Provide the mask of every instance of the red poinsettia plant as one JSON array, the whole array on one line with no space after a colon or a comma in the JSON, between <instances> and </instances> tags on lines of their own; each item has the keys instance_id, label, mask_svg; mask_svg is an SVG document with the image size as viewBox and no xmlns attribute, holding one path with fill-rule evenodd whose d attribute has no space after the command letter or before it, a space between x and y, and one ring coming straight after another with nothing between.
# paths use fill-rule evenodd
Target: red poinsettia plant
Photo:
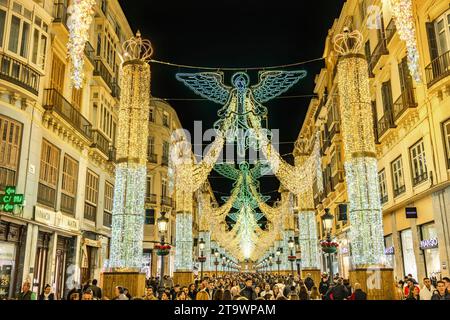
<instances>
[{"instance_id":1,"label":"red poinsettia plant","mask_svg":"<svg viewBox=\"0 0 450 320\"><path fill-rule=\"evenodd\" d=\"M157 244L153 247L157 250L170 250L171 248L171 246L167 244L163 245L161 244Z\"/></svg>"},{"instance_id":2,"label":"red poinsettia plant","mask_svg":"<svg viewBox=\"0 0 450 320\"><path fill-rule=\"evenodd\" d=\"M332 241L326 241L324 240L320 242L320 245L323 247L334 247L336 248L340 245L336 242Z\"/></svg>"},{"instance_id":3,"label":"red poinsettia plant","mask_svg":"<svg viewBox=\"0 0 450 320\"><path fill-rule=\"evenodd\" d=\"M295 261L296 260L296 256L290 255L288 257L288 261Z\"/></svg>"},{"instance_id":4,"label":"red poinsettia plant","mask_svg":"<svg viewBox=\"0 0 450 320\"><path fill-rule=\"evenodd\" d=\"M199 256L198 259L199 262L205 262L206 261L206 257L204 256Z\"/></svg>"}]
</instances>

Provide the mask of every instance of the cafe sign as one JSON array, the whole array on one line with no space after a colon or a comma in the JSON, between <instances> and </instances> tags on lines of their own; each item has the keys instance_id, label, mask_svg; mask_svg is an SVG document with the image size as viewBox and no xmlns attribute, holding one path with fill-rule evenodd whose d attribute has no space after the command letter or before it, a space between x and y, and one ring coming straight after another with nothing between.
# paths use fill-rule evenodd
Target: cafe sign
<instances>
[{"instance_id":1,"label":"cafe sign","mask_svg":"<svg viewBox=\"0 0 450 320\"><path fill-rule=\"evenodd\" d=\"M57 212L37 206L35 206L35 215L34 217L35 221L40 222L47 225L65 230L72 231L79 231L79 222L75 218L69 217L65 215L60 212Z\"/></svg>"},{"instance_id":2,"label":"cafe sign","mask_svg":"<svg viewBox=\"0 0 450 320\"><path fill-rule=\"evenodd\" d=\"M437 238L434 238L430 239L426 239L421 241L420 243L420 247L422 250L436 248L438 247L438 240Z\"/></svg>"},{"instance_id":3,"label":"cafe sign","mask_svg":"<svg viewBox=\"0 0 450 320\"><path fill-rule=\"evenodd\" d=\"M13 212L15 208L19 206L22 207L24 203L24 195L22 194L16 194L16 187L14 186L6 186L3 194L0 195L0 211L9 212Z\"/></svg>"}]
</instances>

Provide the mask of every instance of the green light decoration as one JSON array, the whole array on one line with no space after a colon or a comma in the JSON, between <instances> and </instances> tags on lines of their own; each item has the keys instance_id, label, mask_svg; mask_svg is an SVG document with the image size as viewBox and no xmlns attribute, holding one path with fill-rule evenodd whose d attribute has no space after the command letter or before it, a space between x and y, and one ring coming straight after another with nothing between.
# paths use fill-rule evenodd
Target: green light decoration
<instances>
[{"instance_id":1,"label":"green light decoration","mask_svg":"<svg viewBox=\"0 0 450 320\"><path fill-rule=\"evenodd\" d=\"M0 211L8 212L12 212L17 208L19 207L23 207L24 201L24 195L22 194L16 194L16 187L14 186L6 186L4 190L4 194L0 195Z\"/></svg>"}]
</instances>

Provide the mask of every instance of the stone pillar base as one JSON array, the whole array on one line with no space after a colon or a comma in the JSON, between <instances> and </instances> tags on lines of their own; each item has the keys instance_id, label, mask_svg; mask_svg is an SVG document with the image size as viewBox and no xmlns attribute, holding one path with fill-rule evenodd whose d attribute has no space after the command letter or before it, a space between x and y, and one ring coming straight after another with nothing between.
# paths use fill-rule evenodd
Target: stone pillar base
<instances>
[{"instance_id":1,"label":"stone pillar base","mask_svg":"<svg viewBox=\"0 0 450 320\"><path fill-rule=\"evenodd\" d=\"M192 283L194 282L194 278L193 273L192 271L177 271L173 273L173 281L174 285L178 284L181 286L188 286Z\"/></svg>"},{"instance_id":2,"label":"stone pillar base","mask_svg":"<svg viewBox=\"0 0 450 320\"><path fill-rule=\"evenodd\" d=\"M318 289L321 278L321 270L319 269L303 269L302 267L301 273L301 277L304 281L308 274L312 274L311 275L312 280L313 278L314 284Z\"/></svg>"},{"instance_id":3,"label":"stone pillar base","mask_svg":"<svg viewBox=\"0 0 450 320\"><path fill-rule=\"evenodd\" d=\"M349 271L349 278L351 286L354 287L355 283L359 283L363 291L367 293L367 300L395 300L395 284L393 270L392 268L381 268L359 268Z\"/></svg>"},{"instance_id":4,"label":"stone pillar base","mask_svg":"<svg viewBox=\"0 0 450 320\"><path fill-rule=\"evenodd\" d=\"M132 297L141 297L145 294L146 278L146 274L138 272L104 272L100 274L100 286L102 289L103 296L111 299L115 297L115 287L118 286L126 287Z\"/></svg>"}]
</instances>

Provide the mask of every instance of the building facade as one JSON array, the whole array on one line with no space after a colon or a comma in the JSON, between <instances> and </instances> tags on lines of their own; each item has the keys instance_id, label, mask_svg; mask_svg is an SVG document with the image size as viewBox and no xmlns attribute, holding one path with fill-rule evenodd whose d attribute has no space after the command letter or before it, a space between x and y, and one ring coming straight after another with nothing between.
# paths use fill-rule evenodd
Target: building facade
<instances>
[{"instance_id":1,"label":"building facade","mask_svg":"<svg viewBox=\"0 0 450 320\"><path fill-rule=\"evenodd\" d=\"M377 153L386 252L385 263L394 269L394 277L398 280L409 274L421 281L424 276L440 278L449 275L450 251L449 167L450 91L450 9L448 1L412 1L418 48L421 81L414 81L408 70L406 45L397 32L390 1L348 0L344 5L340 17L336 19L327 36L324 53L325 66L316 77L315 97L310 103L307 115L299 136L299 140L311 140L316 129L320 130L321 137L324 192L313 191L319 239L326 237L321 218L327 207L334 216L332 236L340 245L337 253L329 260L327 255L322 254L322 270L330 271L330 260L332 271L347 278L351 267L351 245L347 236L350 225L346 216L348 199L343 165L345 157L340 131L339 94L337 88L336 69L338 58L333 49L333 37L346 28L362 31L364 39L364 53L368 62Z\"/></svg>"}]
</instances>

